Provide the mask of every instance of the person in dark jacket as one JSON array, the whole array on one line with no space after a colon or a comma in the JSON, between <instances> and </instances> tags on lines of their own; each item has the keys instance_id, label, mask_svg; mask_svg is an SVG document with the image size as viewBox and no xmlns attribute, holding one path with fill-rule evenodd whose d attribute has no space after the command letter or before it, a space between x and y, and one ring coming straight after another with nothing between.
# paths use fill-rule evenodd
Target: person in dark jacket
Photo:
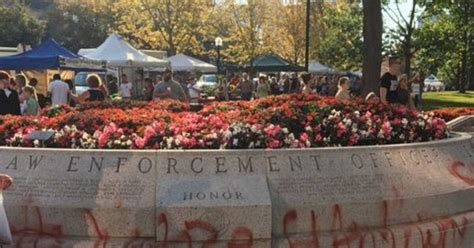
<instances>
[{"instance_id":1,"label":"person in dark jacket","mask_svg":"<svg viewBox=\"0 0 474 248\"><path fill-rule=\"evenodd\" d=\"M14 115L21 115L21 111L19 97L18 92L13 89L10 84L10 76L8 73L0 71L0 115L5 115L9 114Z\"/></svg>"}]
</instances>

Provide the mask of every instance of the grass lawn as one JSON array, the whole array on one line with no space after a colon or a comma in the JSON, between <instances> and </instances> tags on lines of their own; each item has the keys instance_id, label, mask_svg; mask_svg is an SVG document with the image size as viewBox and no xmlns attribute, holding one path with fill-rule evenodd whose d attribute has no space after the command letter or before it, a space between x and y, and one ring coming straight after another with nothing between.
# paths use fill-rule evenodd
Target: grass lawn
<instances>
[{"instance_id":1,"label":"grass lawn","mask_svg":"<svg viewBox=\"0 0 474 248\"><path fill-rule=\"evenodd\" d=\"M470 91L465 94L462 94L457 91L447 91L443 92L427 92L423 94L423 106L424 110L432 110L442 108L467 107L474 107L474 91Z\"/></svg>"}]
</instances>

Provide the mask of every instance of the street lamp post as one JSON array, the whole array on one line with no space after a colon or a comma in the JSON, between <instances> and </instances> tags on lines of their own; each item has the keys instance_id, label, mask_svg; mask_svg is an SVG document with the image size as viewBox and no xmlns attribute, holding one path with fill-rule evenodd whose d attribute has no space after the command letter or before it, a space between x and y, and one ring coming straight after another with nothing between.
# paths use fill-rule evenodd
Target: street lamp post
<instances>
[{"instance_id":1,"label":"street lamp post","mask_svg":"<svg viewBox=\"0 0 474 248\"><path fill-rule=\"evenodd\" d=\"M221 65L220 58L220 52L222 45L223 47L223 42L222 38L218 37L215 40L215 44L217 52L217 70L219 75L220 71L220 66L221 68L220 63Z\"/></svg>"},{"instance_id":2,"label":"street lamp post","mask_svg":"<svg viewBox=\"0 0 474 248\"><path fill-rule=\"evenodd\" d=\"M310 38L310 25L311 7L311 0L307 0L306 3L306 35L305 54L305 70L308 71L309 69L309 56Z\"/></svg>"}]
</instances>

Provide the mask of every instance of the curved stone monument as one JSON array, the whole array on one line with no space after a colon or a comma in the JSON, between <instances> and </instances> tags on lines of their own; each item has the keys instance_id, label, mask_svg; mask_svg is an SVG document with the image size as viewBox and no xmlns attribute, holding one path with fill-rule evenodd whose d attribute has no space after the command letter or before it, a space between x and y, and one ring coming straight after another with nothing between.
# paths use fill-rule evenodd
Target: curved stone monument
<instances>
[{"instance_id":1,"label":"curved stone monument","mask_svg":"<svg viewBox=\"0 0 474 248\"><path fill-rule=\"evenodd\" d=\"M0 172L12 176L15 182L4 194L6 211L13 236L13 247L272 247L453 247L474 248L474 151L468 134L455 134L453 138L429 143L360 147L283 150L177 151L124 151L0 148Z\"/></svg>"}]
</instances>

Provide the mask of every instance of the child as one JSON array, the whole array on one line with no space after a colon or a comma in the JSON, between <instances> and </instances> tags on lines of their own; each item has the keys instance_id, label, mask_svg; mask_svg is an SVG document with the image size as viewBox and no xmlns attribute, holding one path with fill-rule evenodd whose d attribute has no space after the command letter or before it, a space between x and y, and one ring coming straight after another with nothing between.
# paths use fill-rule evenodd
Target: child
<instances>
[{"instance_id":1,"label":"child","mask_svg":"<svg viewBox=\"0 0 474 248\"><path fill-rule=\"evenodd\" d=\"M349 100L351 99L349 89L349 79L346 77L342 77L339 79L338 86L338 91L336 94L336 99L341 100Z\"/></svg>"},{"instance_id":2,"label":"child","mask_svg":"<svg viewBox=\"0 0 474 248\"><path fill-rule=\"evenodd\" d=\"M30 86L26 86L23 88L23 92L25 97L25 107L23 113L25 115L31 115L35 116L38 115L39 111L38 102L36 98L36 93L34 88Z\"/></svg>"}]
</instances>

